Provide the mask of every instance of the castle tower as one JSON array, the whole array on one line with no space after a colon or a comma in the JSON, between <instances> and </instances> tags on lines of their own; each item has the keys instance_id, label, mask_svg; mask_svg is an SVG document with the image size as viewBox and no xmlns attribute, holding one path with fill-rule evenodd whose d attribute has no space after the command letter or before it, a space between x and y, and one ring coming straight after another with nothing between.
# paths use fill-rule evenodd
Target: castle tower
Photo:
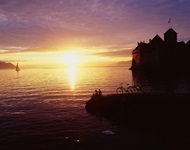
<instances>
[{"instance_id":1,"label":"castle tower","mask_svg":"<svg viewBox=\"0 0 190 150\"><path fill-rule=\"evenodd\" d=\"M175 45L177 42L177 33L171 28L165 32L164 35L164 40L167 45Z\"/></svg>"}]
</instances>

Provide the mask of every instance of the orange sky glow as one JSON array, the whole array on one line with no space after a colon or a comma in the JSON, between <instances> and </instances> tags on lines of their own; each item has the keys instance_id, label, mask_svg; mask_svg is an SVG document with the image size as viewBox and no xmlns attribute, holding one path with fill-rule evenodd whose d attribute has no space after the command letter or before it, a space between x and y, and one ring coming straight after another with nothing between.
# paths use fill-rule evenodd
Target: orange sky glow
<instances>
[{"instance_id":1,"label":"orange sky glow","mask_svg":"<svg viewBox=\"0 0 190 150\"><path fill-rule=\"evenodd\" d=\"M57 67L66 67L79 66L83 67L88 66L107 66L114 65L121 61L127 61L131 60L131 51L137 46L137 42L143 41L147 42L157 34L163 37L163 33L168 29L168 18L171 18L172 26L178 33L179 41L187 41L190 37L189 23L190 23L189 17L190 11L189 7L190 3L188 0L181 1L177 0L172 1L170 0L166 1L160 0L156 1L122 0L111 0L107 1L91 0L88 1L84 0L74 0L70 1L66 0L59 0L55 1L49 0L30 1L22 0L18 0L16 1L4 1L0 2L0 34L4 36L0 36L0 61L10 62L14 64L19 63L23 68L40 67L50 68Z\"/></svg>"}]
</instances>

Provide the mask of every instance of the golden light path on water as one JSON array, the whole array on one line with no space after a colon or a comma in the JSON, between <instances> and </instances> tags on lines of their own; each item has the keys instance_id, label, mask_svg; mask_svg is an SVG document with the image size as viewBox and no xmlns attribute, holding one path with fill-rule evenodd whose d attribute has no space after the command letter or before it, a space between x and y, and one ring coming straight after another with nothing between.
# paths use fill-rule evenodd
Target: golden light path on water
<instances>
[{"instance_id":1,"label":"golden light path on water","mask_svg":"<svg viewBox=\"0 0 190 150\"><path fill-rule=\"evenodd\" d=\"M68 68L69 74L70 84L72 92L75 88L75 83L76 71L76 67L70 67Z\"/></svg>"}]
</instances>

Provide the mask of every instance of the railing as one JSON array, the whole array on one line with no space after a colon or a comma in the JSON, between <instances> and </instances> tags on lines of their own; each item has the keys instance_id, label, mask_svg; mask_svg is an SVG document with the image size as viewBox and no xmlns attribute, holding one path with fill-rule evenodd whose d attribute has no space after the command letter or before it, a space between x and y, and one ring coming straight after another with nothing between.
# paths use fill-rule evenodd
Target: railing
<instances>
[{"instance_id":1,"label":"railing","mask_svg":"<svg viewBox=\"0 0 190 150\"><path fill-rule=\"evenodd\" d=\"M150 84L147 83L149 82L142 82L138 83L133 84L135 85L129 86L129 85L128 83L126 89L123 85L123 84L122 82L118 88L116 88L116 92L117 94L132 93L151 93L152 90Z\"/></svg>"}]
</instances>

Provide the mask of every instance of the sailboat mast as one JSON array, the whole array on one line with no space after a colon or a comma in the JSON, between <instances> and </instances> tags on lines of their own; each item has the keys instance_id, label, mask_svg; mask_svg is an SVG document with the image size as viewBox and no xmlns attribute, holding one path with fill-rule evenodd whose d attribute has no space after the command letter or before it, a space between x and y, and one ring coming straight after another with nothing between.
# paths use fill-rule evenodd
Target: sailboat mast
<instances>
[{"instance_id":1,"label":"sailboat mast","mask_svg":"<svg viewBox=\"0 0 190 150\"><path fill-rule=\"evenodd\" d=\"M19 72L20 70L18 64L18 62L16 66L16 71Z\"/></svg>"}]
</instances>

